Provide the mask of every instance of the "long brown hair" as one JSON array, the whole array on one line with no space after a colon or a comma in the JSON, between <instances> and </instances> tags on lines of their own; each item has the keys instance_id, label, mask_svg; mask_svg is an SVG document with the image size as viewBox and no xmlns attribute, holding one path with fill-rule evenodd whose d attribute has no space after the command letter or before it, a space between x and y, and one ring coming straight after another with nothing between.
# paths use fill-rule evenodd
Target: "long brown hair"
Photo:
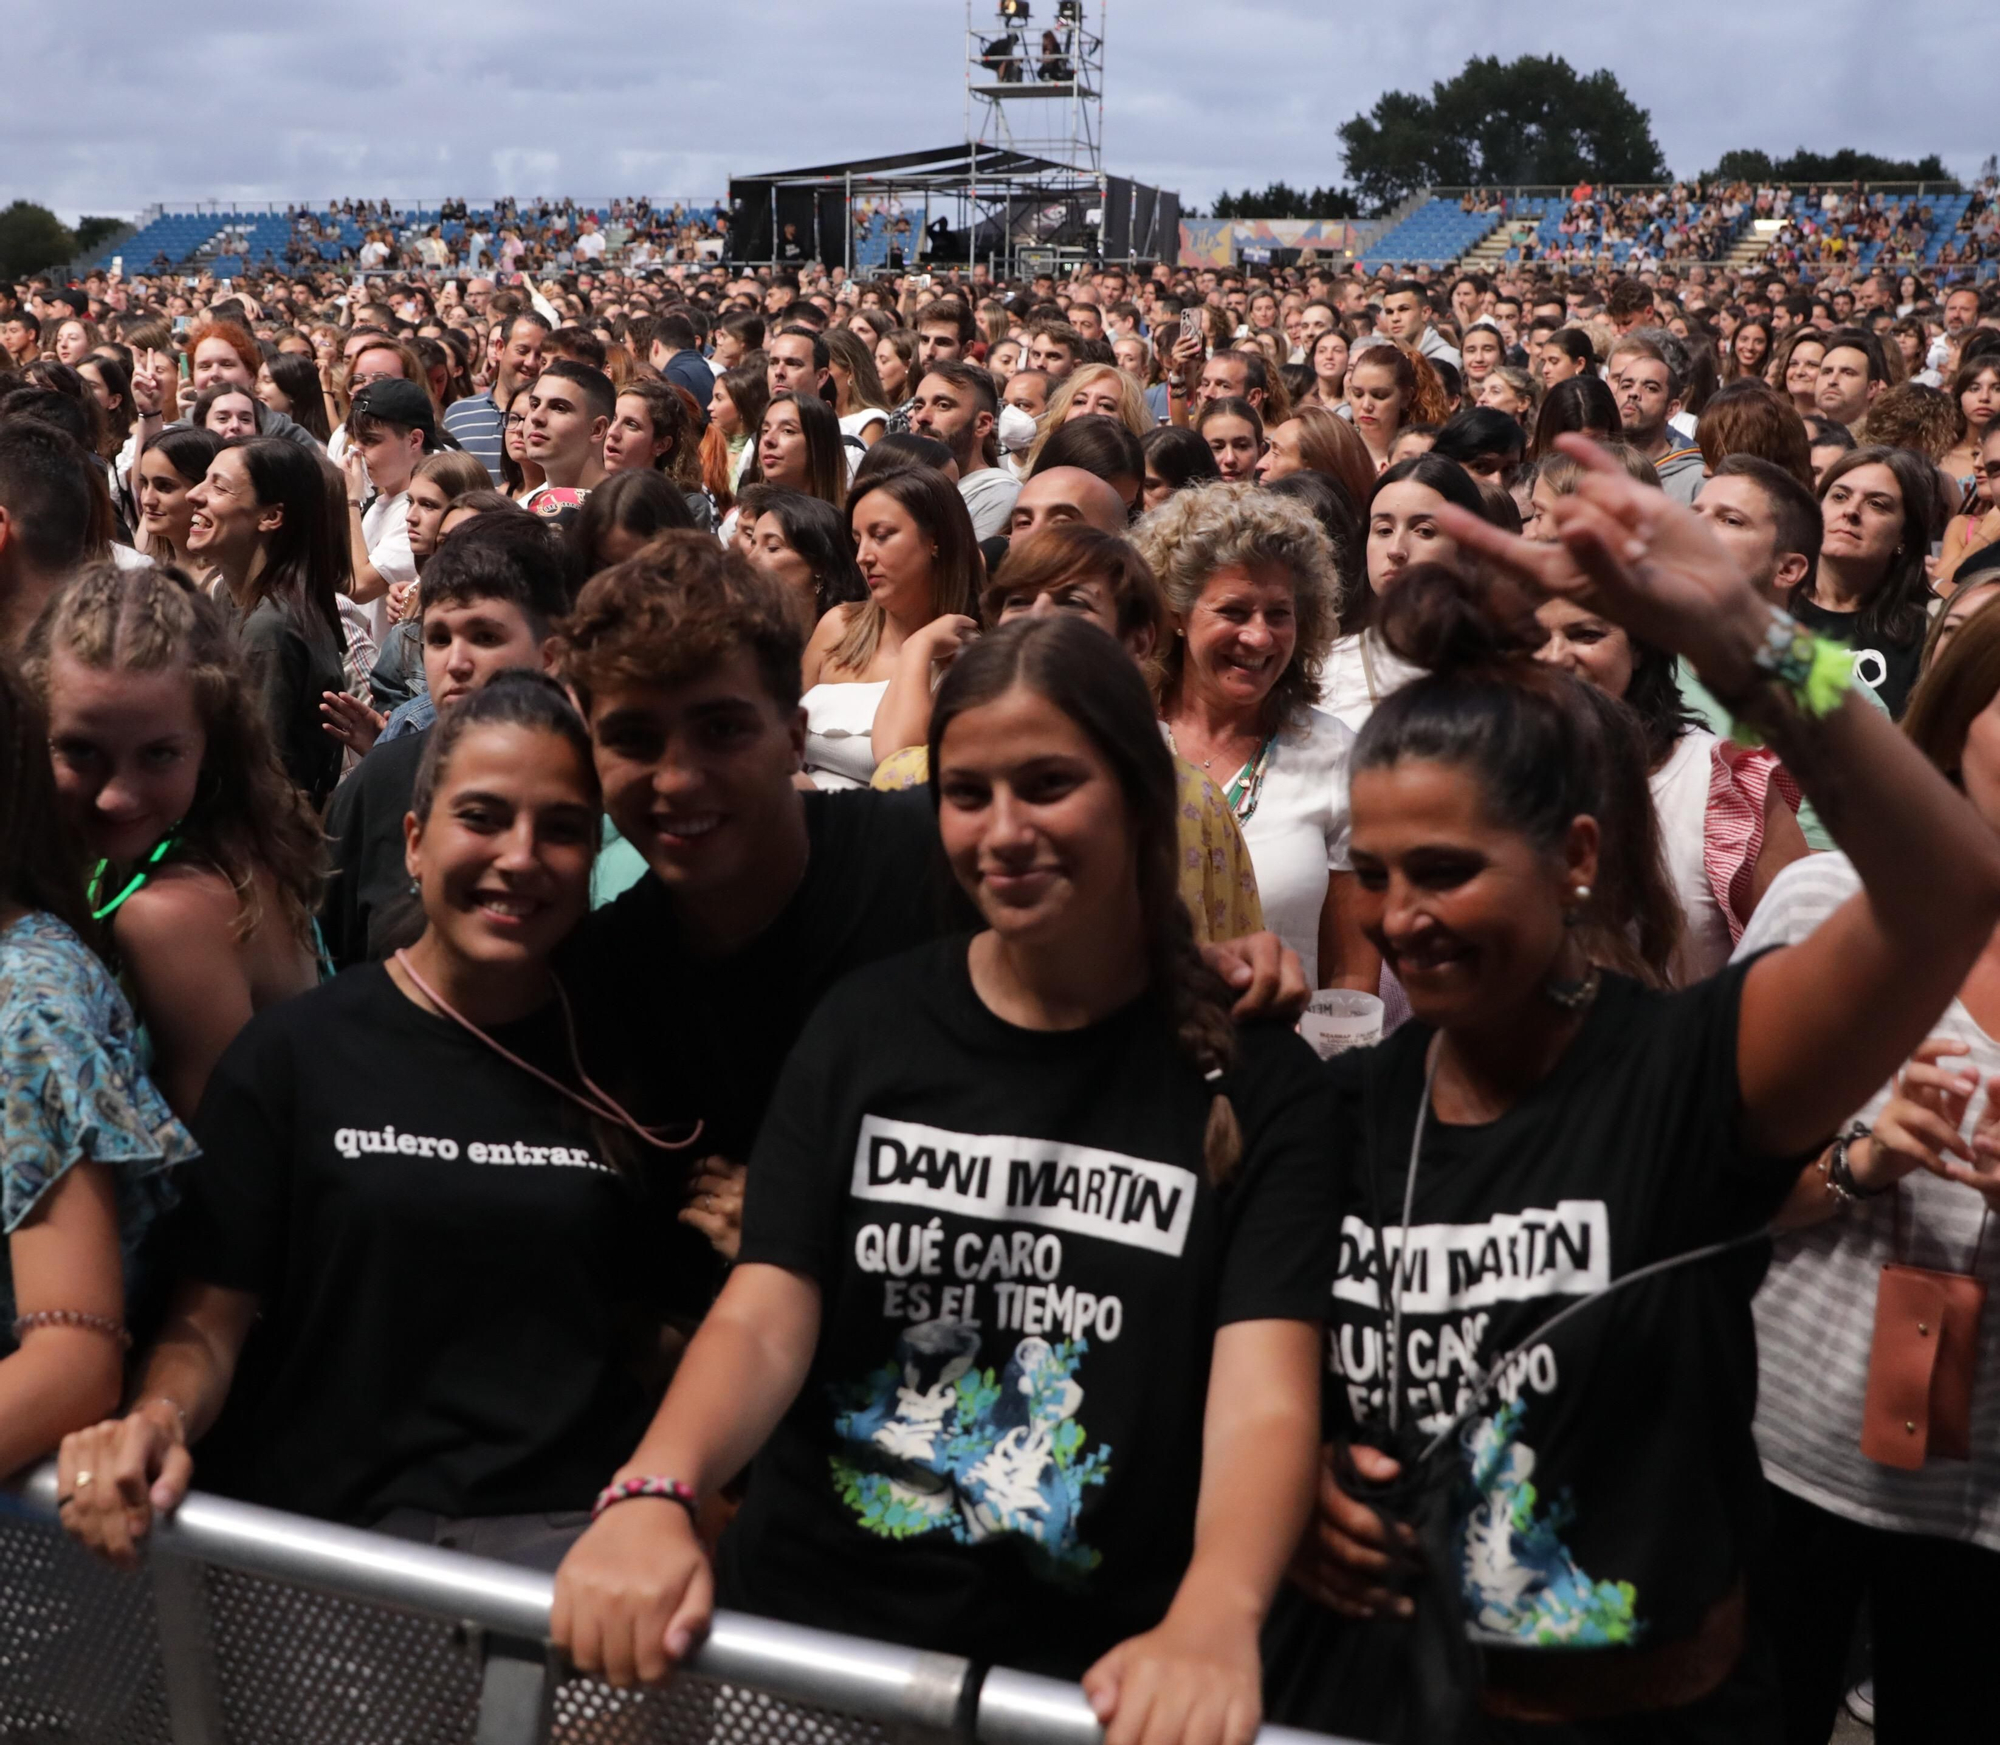
<instances>
[{"instance_id":1,"label":"long brown hair","mask_svg":"<svg viewBox=\"0 0 2000 1745\"><path fill-rule=\"evenodd\" d=\"M1299 423L1299 456L1304 467L1326 475L1345 489L1351 501L1358 505L1367 499L1376 482L1376 466L1350 420L1319 404L1306 404L1294 407L1290 421Z\"/></svg>"},{"instance_id":2,"label":"long brown hair","mask_svg":"<svg viewBox=\"0 0 2000 1745\"><path fill-rule=\"evenodd\" d=\"M80 855L58 803L50 759L46 719L29 687L7 659L0 656L0 898L29 910L50 913L94 946L98 933L87 902Z\"/></svg>"},{"instance_id":3,"label":"long brown hair","mask_svg":"<svg viewBox=\"0 0 2000 1745\"><path fill-rule=\"evenodd\" d=\"M930 770L942 770L941 750L953 719L1020 686L1049 702L1079 728L1110 765L1121 790L1136 849L1136 892L1153 991L1168 1004L1179 1047L1205 1077L1218 1082L1235 1062L1236 1040L1228 990L1199 954L1179 885L1178 785L1172 758L1157 727L1148 688L1136 665L1114 639L1067 613L1018 619L973 643L948 671L933 708L928 747ZM1205 1172L1215 1186L1226 1184L1241 1160L1242 1135L1229 1095L1217 1082L1202 1138ZM940 802L938 784L930 784L934 810Z\"/></svg>"},{"instance_id":4,"label":"long brown hair","mask_svg":"<svg viewBox=\"0 0 2000 1745\"><path fill-rule=\"evenodd\" d=\"M1901 725L1906 735L1953 783L1960 783L1964 747L1973 721L2000 695L2000 613L1994 610L2000 599L1977 608L1966 618L1914 688Z\"/></svg>"},{"instance_id":5,"label":"long brown hair","mask_svg":"<svg viewBox=\"0 0 2000 1745\"><path fill-rule=\"evenodd\" d=\"M325 846L320 828L279 761L238 641L222 610L183 571L168 565L124 570L107 560L87 565L44 611L28 638L27 677L44 709L48 706L52 659L58 651L90 670L154 672L185 668L206 739L194 802L179 827L180 855L220 873L237 891L239 933L246 935L259 924L259 874L276 894L285 926L302 942L307 942L324 872Z\"/></svg>"},{"instance_id":6,"label":"long brown hair","mask_svg":"<svg viewBox=\"0 0 2000 1745\"><path fill-rule=\"evenodd\" d=\"M877 492L885 493L899 504L935 547L931 563L931 618L953 614L976 615L978 596L985 579L984 563L965 502L955 486L935 468L913 466L898 468L863 479L848 495L845 514L850 528L860 501ZM852 607L843 633L828 657L829 667L864 671L874 658L887 617L884 607L867 598Z\"/></svg>"}]
</instances>

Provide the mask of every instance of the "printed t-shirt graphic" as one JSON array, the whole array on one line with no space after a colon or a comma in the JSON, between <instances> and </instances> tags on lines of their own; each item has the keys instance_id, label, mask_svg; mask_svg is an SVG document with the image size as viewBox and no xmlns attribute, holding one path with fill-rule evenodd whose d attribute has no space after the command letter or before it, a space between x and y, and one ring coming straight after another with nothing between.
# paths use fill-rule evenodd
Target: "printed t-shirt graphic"
<instances>
[{"instance_id":1,"label":"printed t-shirt graphic","mask_svg":"<svg viewBox=\"0 0 2000 1745\"><path fill-rule=\"evenodd\" d=\"M1392 1270L1404 1277L1401 1347L1395 1364L1401 1420L1430 1438L1470 1405L1478 1379L1517 1345L1526 1345L1458 1436L1455 1526L1464 1605L1474 1630L1525 1645L1605 1647L1685 1639L1741 1577L1761 1488L1749 1423L1755 1396L1755 1349L1748 1303L1764 1253L1752 1248L1621 1290L1542 1338L1530 1337L1555 1314L1643 1265L1760 1228L1785 1196L1798 1164L1746 1154L1739 1131L1735 1020L1745 965L1677 994L1658 994L1611 975L1555 1071L1497 1120L1472 1127L1426 1122L1406 1257L1399 1220L1430 1031L1413 1021L1376 1048L1333 1061L1340 1226L1324 1399L1329 1440L1361 1438L1386 1424Z\"/></svg>"},{"instance_id":2,"label":"printed t-shirt graphic","mask_svg":"<svg viewBox=\"0 0 2000 1745\"><path fill-rule=\"evenodd\" d=\"M837 1488L866 1529L895 1539L943 1529L967 1545L1007 1532L1031 1539L1058 1570L1087 1571L1099 1557L1075 1538L1085 1488L1103 1482L1113 1451L1087 1447L1079 1372L1094 1323L1116 1338L1123 1304L1068 1286L1006 1281L994 1285L996 1322L1005 1329L1044 1324L1065 1335L1056 1345L1037 1331L1022 1336L1000 1370L980 1366L981 1330L970 1320L931 1319L901 1333L894 1360L859 1384L835 1387L835 1435L851 1449L831 1457ZM983 1271L1053 1272L1061 1245L1040 1230L1125 1242L1178 1258L1185 1246L1198 1184L1192 1171L1093 1148L1004 1136L967 1135L868 1115L862 1121L849 1191L855 1199L933 1208L1002 1225L987 1242L971 1231L958 1244Z\"/></svg>"},{"instance_id":3,"label":"printed t-shirt graphic","mask_svg":"<svg viewBox=\"0 0 2000 1745\"><path fill-rule=\"evenodd\" d=\"M819 1006L787 1063L752 1156L741 1263L780 1265L819 1284L822 1325L811 1375L753 1467L747 1498L717 1561L723 1604L1073 1677L1113 1644L1160 1621L1190 1554L1210 1353L1220 1324L1251 1319L1318 1320L1324 1313L1335 1245L1324 1151L1325 1075L1297 1038L1282 1029L1247 1029L1228 1085L1245 1135L1244 1165L1223 1191L1207 1182L1200 1151L1212 1089L1177 1045L1170 1013L1147 997L1080 1031L1027 1032L994 1017L972 989L963 937L938 941L850 976Z\"/></svg>"}]
</instances>

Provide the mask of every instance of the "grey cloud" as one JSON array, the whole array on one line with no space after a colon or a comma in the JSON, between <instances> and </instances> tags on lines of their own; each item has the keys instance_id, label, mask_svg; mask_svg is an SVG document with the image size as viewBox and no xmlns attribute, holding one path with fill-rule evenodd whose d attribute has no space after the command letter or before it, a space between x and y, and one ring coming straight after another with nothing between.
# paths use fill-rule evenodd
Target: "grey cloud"
<instances>
[{"instance_id":1,"label":"grey cloud","mask_svg":"<svg viewBox=\"0 0 2000 1745\"><path fill-rule=\"evenodd\" d=\"M155 200L520 193L719 195L730 174L941 144L963 132L962 9L950 0L869 0L842 8L811 0L723 5L607 0L571 10L500 0L353 0L332 11L221 1L156 24L131 13L33 8L12 26L8 52L15 74L0 125L10 189L68 212L135 211ZM1692 174L1735 145L1867 149L1912 158L1936 150L1960 173L1972 173L1995 144L1983 67L1990 24L1967 0L1908 0L1891 16L1871 2L1525 8L1503 23L1490 3L1438 0L1426 8L1330 8L1315 0L1235 5L1155 0L1111 10L1105 127L1108 166L1207 203L1221 187L1339 180L1338 125L1389 88L1426 89L1473 54L1561 53L1582 70L1608 65L1645 108L1675 170Z\"/></svg>"}]
</instances>

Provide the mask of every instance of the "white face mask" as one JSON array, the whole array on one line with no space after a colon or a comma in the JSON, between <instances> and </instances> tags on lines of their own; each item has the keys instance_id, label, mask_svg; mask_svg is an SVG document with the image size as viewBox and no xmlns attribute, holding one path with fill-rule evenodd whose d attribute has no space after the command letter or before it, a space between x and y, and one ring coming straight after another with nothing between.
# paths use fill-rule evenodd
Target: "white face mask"
<instances>
[{"instance_id":1,"label":"white face mask","mask_svg":"<svg viewBox=\"0 0 2000 1745\"><path fill-rule=\"evenodd\" d=\"M996 436L1000 447L1006 452L1017 453L1024 451L1032 445L1038 430L1037 420L1017 406L1005 403L1000 410L996 426Z\"/></svg>"}]
</instances>

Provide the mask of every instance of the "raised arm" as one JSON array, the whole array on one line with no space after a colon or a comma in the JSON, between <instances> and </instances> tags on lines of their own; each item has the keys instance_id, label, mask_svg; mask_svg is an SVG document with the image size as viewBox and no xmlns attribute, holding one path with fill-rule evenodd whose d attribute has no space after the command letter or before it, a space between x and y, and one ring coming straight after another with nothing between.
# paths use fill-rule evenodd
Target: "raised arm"
<instances>
[{"instance_id":1,"label":"raised arm","mask_svg":"<svg viewBox=\"0 0 2000 1745\"><path fill-rule=\"evenodd\" d=\"M1634 481L1588 439L1564 438L1561 445L1588 466L1578 493L1558 506L1559 545L1536 549L1459 510L1440 512L1440 525L1461 542L1551 593L1579 598L1648 641L1688 656L1711 691L1768 739L1793 771L1860 876L1865 889L1805 940L1760 958L1745 981L1739 1024L1738 1064L1748 1143L1772 1153L1799 1152L1829 1137L1836 1124L1894 1075L1954 996L2000 917L2000 838L1881 712L1850 695L1819 715L1801 707L1759 662L1783 617L1759 596L1727 550L1693 513Z\"/></svg>"}]
</instances>

